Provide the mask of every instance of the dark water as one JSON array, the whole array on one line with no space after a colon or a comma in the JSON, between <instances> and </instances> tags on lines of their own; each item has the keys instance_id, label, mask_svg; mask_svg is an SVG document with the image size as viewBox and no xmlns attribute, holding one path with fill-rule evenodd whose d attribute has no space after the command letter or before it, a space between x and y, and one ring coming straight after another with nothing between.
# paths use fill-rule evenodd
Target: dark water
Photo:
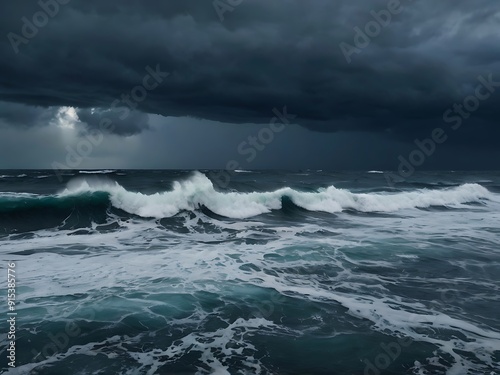
<instances>
[{"instance_id":1,"label":"dark water","mask_svg":"<svg viewBox=\"0 0 500 375\"><path fill-rule=\"evenodd\" d=\"M241 171L222 176L210 171L67 171L60 180L50 171L0 171L0 250L2 272L1 343L0 364L7 374L464 374L500 374L500 172L421 172L390 187L383 173L354 172L338 173L319 171L283 172ZM16 262L17 298L16 369L7 367L7 262Z\"/></svg>"}]
</instances>

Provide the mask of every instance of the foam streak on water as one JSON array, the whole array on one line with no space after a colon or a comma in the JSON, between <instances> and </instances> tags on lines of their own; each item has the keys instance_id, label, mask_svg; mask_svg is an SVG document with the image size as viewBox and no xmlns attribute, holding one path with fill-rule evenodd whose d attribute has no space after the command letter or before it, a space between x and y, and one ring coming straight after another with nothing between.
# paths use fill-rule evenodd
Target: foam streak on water
<instances>
[{"instance_id":1,"label":"foam streak on water","mask_svg":"<svg viewBox=\"0 0 500 375\"><path fill-rule=\"evenodd\" d=\"M18 274L18 368L6 374L105 373L130 374L374 374L494 374L500 371L500 246L500 173L424 173L393 188L386 187L381 173L348 174L304 171L299 173L267 172L235 174L228 189L218 188L204 173L171 171L106 171L106 177L70 172L63 187L47 176L47 171L0 171L0 175L27 175L17 186L11 177L0 184L1 265L15 260ZM3 344L7 335L0 334Z\"/></svg>"}]
</instances>

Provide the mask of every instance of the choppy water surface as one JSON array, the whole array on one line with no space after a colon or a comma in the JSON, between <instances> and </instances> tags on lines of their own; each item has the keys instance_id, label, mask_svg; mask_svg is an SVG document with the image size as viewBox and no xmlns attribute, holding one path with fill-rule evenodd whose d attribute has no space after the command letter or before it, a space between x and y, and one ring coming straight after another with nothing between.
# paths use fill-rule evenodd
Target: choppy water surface
<instances>
[{"instance_id":1,"label":"choppy water surface","mask_svg":"<svg viewBox=\"0 0 500 375\"><path fill-rule=\"evenodd\" d=\"M499 374L500 368L500 172L423 172L389 187L384 173L338 173L318 171L282 172L241 171L233 173L228 186L222 186L210 171L67 171L62 182L50 171L0 171L0 251L2 274L6 274L7 262L17 262L17 368L5 371L9 374L449 374ZM8 324L2 319L0 364L7 370L6 348ZM2 304L0 313L6 317L7 305ZM6 296L6 280L1 287Z\"/></svg>"}]
</instances>

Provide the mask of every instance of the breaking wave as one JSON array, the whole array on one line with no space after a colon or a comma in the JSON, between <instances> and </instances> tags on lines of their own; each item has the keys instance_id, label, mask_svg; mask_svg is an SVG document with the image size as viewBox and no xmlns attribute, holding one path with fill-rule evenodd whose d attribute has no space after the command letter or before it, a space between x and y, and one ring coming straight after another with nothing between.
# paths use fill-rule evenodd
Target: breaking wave
<instances>
[{"instance_id":1,"label":"breaking wave","mask_svg":"<svg viewBox=\"0 0 500 375\"><path fill-rule=\"evenodd\" d=\"M455 208L467 203L481 203L486 204L488 200L494 200L494 194L482 186L474 183L451 188L430 190L424 189L402 192L355 193L345 189L339 189L333 186L319 189L314 192L301 192L288 187L269 192L256 192L246 193L217 191L210 180L203 173L195 172L191 177L183 181L175 181L171 190L152 194L129 191L114 181L100 181L81 178L70 181L64 191L56 195L23 195L4 193L0 194L0 212L7 212L15 210L58 208L69 208L78 205L101 207L107 204L132 214L147 218L162 218L174 216L182 211L192 211L205 207L214 213L228 218L243 219L281 209L288 202L305 210L332 213L338 213L346 210L370 213L386 213L407 209L426 208L437 206Z\"/></svg>"}]
</instances>

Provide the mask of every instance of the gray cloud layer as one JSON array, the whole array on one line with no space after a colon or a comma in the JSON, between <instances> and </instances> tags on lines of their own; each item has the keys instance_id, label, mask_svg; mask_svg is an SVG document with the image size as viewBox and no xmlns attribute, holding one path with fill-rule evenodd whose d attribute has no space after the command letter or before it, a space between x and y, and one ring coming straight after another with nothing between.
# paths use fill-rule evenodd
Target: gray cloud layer
<instances>
[{"instance_id":1,"label":"gray cloud layer","mask_svg":"<svg viewBox=\"0 0 500 375\"><path fill-rule=\"evenodd\" d=\"M28 128L34 126L42 126L47 125L56 117L58 110L56 107L46 108L38 106L32 106L23 104L15 103L0 102L0 122L5 124L18 126L24 128Z\"/></svg>"},{"instance_id":2,"label":"gray cloud layer","mask_svg":"<svg viewBox=\"0 0 500 375\"><path fill-rule=\"evenodd\" d=\"M401 0L401 10L360 53L351 54L349 64L338 44L344 42L354 46L355 26L362 28L373 19L372 10L378 12L387 9L388 1L303 0L244 0L220 19L211 1L184 0L180 1L146 2L137 0L108 1L70 0L27 44L18 44L19 54L15 53L7 35L12 32L22 35L23 16L31 20L40 7L36 2L5 2L0 17L0 72L0 100L36 106L73 106L82 108L79 113L92 128L97 120L86 108L109 108L114 101L143 81L146 66L158 66L172 74L137 105L140 111L167 116L189 116L218 121L240 123L268 123L273 107L287 106L298 118L300 125L322 131L351 130L369 130L410 138L441 124L444 110L474 92L478 76L492 74L496 81L500 81L500 6L496 0L419 0ZM472 125L464 133L468 139L475 133L479 143L491 144L498 133L496 121L500 116L499 95L497 90L478 110L470 121L481 125L481 136ZM135 134L148 127L146 120L137 114L123 125L121 135ZM9 118L12 123L29 122L29 118Z\"/></svg>"},{"instance_id":3,"label":"gray cloud layer","mask_svg":"<svg viewBox=\"0 0 500 375\"><path fill-rule=\"evenodd\" d=\"M77 112L78 117L81 122L85 123L87 130L103 130L102 126L100 126L101 119L107 119L116 125L110 129L113 134L125 136L129 136L141 133L144 130L149 129L149 116L144 113L136 111L131 111L120 109L110 109L106 110L100 109L79 109Z\"/></svg>"}]
</instances>

